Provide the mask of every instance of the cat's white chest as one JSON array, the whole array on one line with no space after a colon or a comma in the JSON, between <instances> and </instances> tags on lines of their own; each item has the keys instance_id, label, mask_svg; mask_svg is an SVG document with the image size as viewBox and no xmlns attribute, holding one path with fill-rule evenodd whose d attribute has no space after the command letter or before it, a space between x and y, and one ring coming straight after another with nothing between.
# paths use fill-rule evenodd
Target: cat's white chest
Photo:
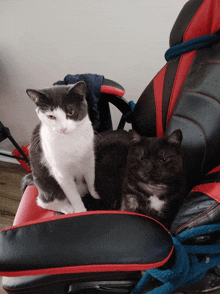
<instances>
[{"instance_id":1,"label":"cat's white chest","mask_svg":"<svg viewBox=\"0 0 220 294\"><path fill-rule=\"evenodd\" d=\"M167 188L167 186L163 184L153 184L140 182L139 185L141 187L147 192L150 194L151 194L148 199L150 208L156 210L157 212L161 212L166 204L166 201L161 199L160 200L160 196L164 194Z\"/></svg>"},{"instance_id":2,"label":"cat's white chest","mask_svg":"<svg viewBox=\"0 0 220 294\"><path fill-rule=\"evenodd\" d=\"M43 159L48 167L53 170L57 168L58 169L67 168L77 166L80 170L80 165L82 164L84 159L91 155L93 152L93 140L94 136L92 126L85 124L85 126L82 124L81 126L71 133L65 134L53 132L46 126L42 125L40 135L41 133L41 139L44 157Z\"/></svg>"},{"instance_id":3,"label":"cat's white chest","mask_svg":"<svg viewBox=\"0 0 220 294\"><path fill-rule=\"evenodd\" d=\"M149 197L150 205L151 208L159 212L164 208L165 202L164 200L158 199L160 198L156 195L153 195Z\"/></svg>"}]
</instances>

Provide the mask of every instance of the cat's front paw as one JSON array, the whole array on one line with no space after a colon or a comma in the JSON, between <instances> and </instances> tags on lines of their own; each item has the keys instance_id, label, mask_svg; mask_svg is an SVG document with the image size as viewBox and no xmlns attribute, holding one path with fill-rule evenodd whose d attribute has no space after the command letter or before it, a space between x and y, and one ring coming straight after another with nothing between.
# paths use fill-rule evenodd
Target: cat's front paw
<instances>
[{"instance_id":1,"label":"cat's front paw","mask_svg":"<svg viewBox=\"0 0 220 294\"><path fill-rule=\"evenodd\" d=\"M87 210L84 205L81 205L74 208L74 213L77 213L86 212Z\"/></svg>"},{"instance_id":2,"label":"cat's front paw","mask_svg":"<svg viewBox=\"0 0 220 294\"><path fill-rule=\"evenodd\" d=\"M74 213L86 212L87 210L84 206L83 208L78 208L80 209L76 208L78 209L74 209Z\"/></svg>"},{"instance_id":3,"label":"cat's front paw","mask_svg":"<svg viewBox=\"0 0 220 294\"><path fill-rule=\"evenodd\" d=\"M38 206L44 209L51 210L58 212L60 212L66 214L74 213L73 207L72 206L70 202L66 199L62 200L64 201L55 200L52 202L46 202L41 199L40 195L39 195L36 200Z\"/></svg>"}]
</instances>

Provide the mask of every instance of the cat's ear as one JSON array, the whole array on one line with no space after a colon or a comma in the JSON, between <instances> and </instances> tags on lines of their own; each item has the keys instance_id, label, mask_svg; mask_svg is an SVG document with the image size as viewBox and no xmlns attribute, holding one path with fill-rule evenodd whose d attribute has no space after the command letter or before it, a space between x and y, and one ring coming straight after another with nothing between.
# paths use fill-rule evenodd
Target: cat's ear
<instances>
[{"instance_id":1,"label":"cat's ear","mask_svg":"<svg viewBox=\"0 0 220 294\"><path fill-rule=\"evenodd\" d=\"M46 97L47 96L39 91L30 89L27 89L26 92L27 94L30 98L32 100L36 103L40 101L41 99L45 99Z\"/></svg>"},{"instance_id":2,"label":"cat's ear","mask_svg":"<svg viewBox=\"0 0 220 294\"><path fill-rule=\"evenodd\" d=\"M130 138L131 138L131 142L132 144L139 143L142 139L142 138L137 132L133 130L129 130Z\"/></svg>"},{"instance_id":3,"label":"cat's ear","mask_svg":"<svg viewBox=\"0 0 220 294\"><path fill-rule=\"evenodd\" d=\"M169 137L168 135L168 142L172 144L176 144L174 145L180 146L183 138L182 133L183 132L179 129L175 130Z\"/></svg>"},{"instance_id":4,"label":"cat's ear","mask_svg":"<svg viewBox=\"0 0 220 294\"><path fill-rule=\"evenodd\" d=\"M79 95L83 98L81 99L85 99L86 97L86 89L87 87L85 82L81 81L78 82L71 87L68 92L68 94L76 93L81 94Z\"/></svg>"}]
</instances>

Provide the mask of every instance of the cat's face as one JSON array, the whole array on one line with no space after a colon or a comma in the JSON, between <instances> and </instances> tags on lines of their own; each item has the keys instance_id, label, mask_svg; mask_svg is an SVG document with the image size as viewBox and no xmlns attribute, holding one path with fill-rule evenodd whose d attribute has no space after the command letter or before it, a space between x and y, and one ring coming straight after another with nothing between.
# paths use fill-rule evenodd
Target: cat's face
<instances>
[{"instance_id":1,"label":"cat's face","mask_svg":"<svg viewBox=\"0 0 220 294\"><path fill-rule=\"evenodd\" d=\"M178 175L182 170L182 156L180 152L180 147L182 139L182 132L179 130L177 130L170 135L171 136L160 138L151 138L141 137L133 132L133 144L129 152L128 156L127 163L140 179L140 181L147 182L151 184L168 184L172 182Z\"/></svg>"},{"instance_id":2,"label":"cat's face","mask_svg":"<svg viewBox=\"0 0 220 294\"><path fill-rule=\"evenodd\" d=\"M53 132L64 134L68 134L74 131L81 122L86 116L88 114L87 110L86 93L86 86L84 82L79 82L71 86L56 86L51 88L40 90L33 90L29 89L26 91L28 95L35 103L37 107L36 110L38 116L40 120L43 124L48 126Z\"/></svg>"}]
</instances>

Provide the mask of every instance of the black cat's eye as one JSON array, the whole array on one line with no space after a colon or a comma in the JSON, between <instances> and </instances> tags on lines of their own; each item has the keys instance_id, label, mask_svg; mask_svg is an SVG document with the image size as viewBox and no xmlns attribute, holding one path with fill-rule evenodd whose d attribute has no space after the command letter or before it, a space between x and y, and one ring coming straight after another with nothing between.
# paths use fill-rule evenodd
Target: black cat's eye
<instances>
[{"instance_id":1,"label":"black cat's eye","mask_svg":"<svg viewBox=\"0 0 220 294\"><path fill-rule=\"evenodd\" d=\"M67 117L68 116L70 117L74 115L75 111L73 109L72 111L67 113Z\"/></svg>"},{"instance_id":2,"label":"black cat's eye","mask_svg":"<svg viewBox=\"0 0 220 294\"><path fill-rule=\"evenodd\" d=\"M164 163L168 161L168 158L166 157L162 157L158 160L162 163Z\"/></svg>"},{"instance_id":3,"label":"black cat's eye","mask_svg":"<svg viewBox=\"0 0 220 294\"><path fill-rule=\"evenodd\" d=\"M55 120L56 118L56 117L52 115L48 115L47 117L52 120Z\"/></svg>"}]
</instances>

